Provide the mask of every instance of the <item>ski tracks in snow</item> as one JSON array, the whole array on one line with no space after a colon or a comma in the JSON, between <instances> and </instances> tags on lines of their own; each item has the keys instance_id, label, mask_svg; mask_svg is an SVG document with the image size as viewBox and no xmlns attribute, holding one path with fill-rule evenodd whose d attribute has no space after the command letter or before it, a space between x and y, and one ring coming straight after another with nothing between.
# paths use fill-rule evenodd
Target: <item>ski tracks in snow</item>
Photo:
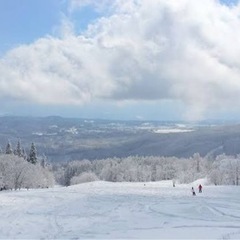
<instances>
[{"instance_id":1,"label":"ski tracks in snow","mask_svg":"<svg viewBox=\"0 0 240 240\"><path fill-rule=\"evenodd\" d=\"M0 193L0 201L1 199L0 212L1 216L0 223L0 237L8 239L19 238L50 239L73 239L100 238L104 239L115 238L165 238L174 239L179 238L202 239L206 238L217 239L240 239L240 207L239 190L236 188L223 188L205 187L205 192L194 197L192 196L188 186L180 186L175 188L169 187L148 183L145 185L138 183L100 183L82 184L77 186L48 189L13 192Z\"/></svg>"}]
</instances>

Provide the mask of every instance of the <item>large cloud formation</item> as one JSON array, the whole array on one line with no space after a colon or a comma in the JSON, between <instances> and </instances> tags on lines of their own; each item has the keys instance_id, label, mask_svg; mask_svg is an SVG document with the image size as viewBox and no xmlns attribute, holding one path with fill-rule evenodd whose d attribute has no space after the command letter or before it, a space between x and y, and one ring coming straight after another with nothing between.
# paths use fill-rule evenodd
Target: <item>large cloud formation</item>
<instances>
[{"instance_id":1,"label":"large cloud formation","mask_svg":"<svg viewBox=\"0 0 240 240\"><path fill-rule=\"evenodd\" d=\"M184 102L188 107L188 113L197 117L202 115L209 108L236 106L240 106L237 100L240 93L240 27L240 5L228 6L222 4L216 0L125 0L104 1L108 6L108 15L99 19L84 32L79 35L70 33L63 38L45 37L29 45L20 46L8 52L0 61L0 97L27 101L33 101L46 104L82 104L100 99L120 101L129 100L158 100L175 99ZM74 0L72 6L77 6L78 1ZM90 4L91 0L84 3Z\"/></svg>"}]
</instances>

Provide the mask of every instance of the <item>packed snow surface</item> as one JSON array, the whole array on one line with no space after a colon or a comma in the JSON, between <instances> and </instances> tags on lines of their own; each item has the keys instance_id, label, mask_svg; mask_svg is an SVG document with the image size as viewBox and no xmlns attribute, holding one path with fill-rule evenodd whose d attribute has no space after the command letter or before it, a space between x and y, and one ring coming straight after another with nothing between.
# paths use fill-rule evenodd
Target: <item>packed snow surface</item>
<instances>
[{"instance_id":1,"label":"packed snow surface","mask_svg":"<svg viewBox=\"0 0 240 240\"><path fill-rule=\"evenodd\" d=\"M129 239L133 238L152 239L240 239L240 187L226 186L203 186L203 193L192 196L190 191L193 185L197 191L197 185L199 181L192 184L172 186L172 182L142 183L121 183L95 182L82 184L69 187L56 187L51 189L10 191L0 191L0 239L7 239L90 239Z\"/></svg>"}]
</instances>

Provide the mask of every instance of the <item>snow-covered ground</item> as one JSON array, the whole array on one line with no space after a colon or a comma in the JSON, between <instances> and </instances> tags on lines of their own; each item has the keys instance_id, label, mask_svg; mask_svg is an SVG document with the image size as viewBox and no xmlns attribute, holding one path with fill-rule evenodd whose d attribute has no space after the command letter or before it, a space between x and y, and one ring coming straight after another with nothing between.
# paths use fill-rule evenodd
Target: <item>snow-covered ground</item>
<instances>
[{"instance_id":1,"label":"snow-covered ground","mask_svg":"<svg viewBox=\"0 0 240 240\"><path fill-rule=\"evenodd\" d=\"M154 130L154 133L164 134L173 133L178 133L191 132L195 130L191 129L187 129L173 128L169 129L171 128L168 128L164 129L160 129Z\"/></svg>"},{"instance_id":2,"label":"snow-covered ground","mask_svg":"<svg viewBox=\"0 0 240 240\"><path fill-rule=\"evenodd\" d=\"M222 186L203 186L203 193L196 196L191 195L191 185L177 185L174 189L171 182L141 183L122 183L94 182L68 187L56 187L52 189L9 191L0 191L0 239L7 239L89 239L101 238L106 239L125 239L136 238L149 239L153 238L158 239L240 239L240 187ZM198 183L193 183L195 188Z\"/></svg>"}]
</instances>

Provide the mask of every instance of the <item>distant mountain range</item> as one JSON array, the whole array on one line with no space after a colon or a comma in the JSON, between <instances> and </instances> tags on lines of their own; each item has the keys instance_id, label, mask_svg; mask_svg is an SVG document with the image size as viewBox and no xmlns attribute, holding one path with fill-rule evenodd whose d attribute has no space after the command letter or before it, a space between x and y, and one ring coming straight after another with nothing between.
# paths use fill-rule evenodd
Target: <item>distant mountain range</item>
<instances>
[{"instance_id":1,"label":"distant mountain range","mask_svg":"<svg viewBox=\"0 0 240 240\"><path fill-rule=\"evenodd\" d=\"M54 116L41 118L39 117L15 117L9 116L5 117L0 117L0 142L3 152L8 141L9 140L14 148L19 138L27 152L32 141L35 143L39 154L45 154L51 162L62 162L74 160L91 159L101 159L110 157L124 157L132 155L149 156L166 156L189 157L198 152L202 156L214 156L223 153L230 155L240 154L240 125L226 125L218 123L208 122L197 124L189 124L180 122L132 121L122 121L100 120L64 118Z\"/></svg>"}]
</instances>

